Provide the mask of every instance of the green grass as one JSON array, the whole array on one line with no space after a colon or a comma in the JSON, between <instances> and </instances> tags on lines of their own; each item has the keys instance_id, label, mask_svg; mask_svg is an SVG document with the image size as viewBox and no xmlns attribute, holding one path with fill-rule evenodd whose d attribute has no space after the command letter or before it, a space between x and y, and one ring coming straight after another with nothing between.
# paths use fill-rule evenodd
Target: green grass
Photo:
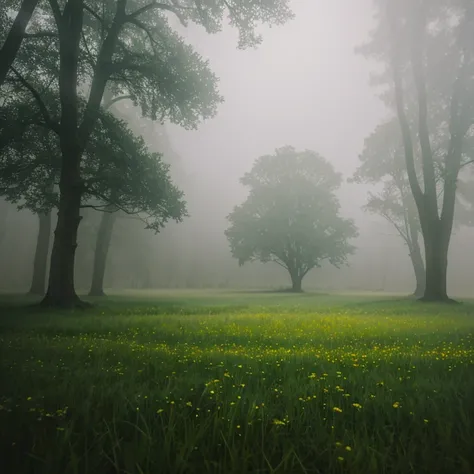
<instances>
[{"instance_id":1,"label":"green grass","mask_svg":"<svg viewBox=\"0 0 474 474\"><path fill-rule=\"evenodd\" d=\"M22 307L17 299L4 297L0 320L0 456L8 474L209 473L242 474L246 473L463 474L474 473L474 304L437 306L386 298L380 302L369 296L219 292L159 292L115 295L88 312L43 313Z\"/></svg>"}]
</instances>

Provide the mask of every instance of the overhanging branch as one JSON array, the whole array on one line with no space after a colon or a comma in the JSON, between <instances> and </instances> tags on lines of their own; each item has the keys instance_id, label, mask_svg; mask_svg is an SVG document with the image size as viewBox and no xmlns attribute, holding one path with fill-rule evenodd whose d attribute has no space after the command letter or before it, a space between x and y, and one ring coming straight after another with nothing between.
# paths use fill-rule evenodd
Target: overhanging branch
<instances>
[{"instance_id":1,"label":"overhanging branch","mask_svg":"<svg viewBox=\"0 0 474 474\"><path fill-rule=\"evenodd\" d=\"M186 20L181 13L180 10L186 10L190 8L179 6L173 6L166 4L161 3L154 1L147 5L146 5L127 15L125 21L130 23L134 19L147 12L154 9L169 11L175 14L183 26L187 26Z\"/></svg>"},{"instance_id":2,"label":"overhanging branch","mask_svg":"<svg viewBox=\"0 0 474 474\"><path fill-rule=\"evenodd\" d=\"M37 103L38 106L47 126L53 131L59 135L59 125L57 122L53 121L46 106L37 90L27 81L23 77L14 67L10 67L12 71L18 79L21 84L31 93Z\"/></svg>"}]
</instances>

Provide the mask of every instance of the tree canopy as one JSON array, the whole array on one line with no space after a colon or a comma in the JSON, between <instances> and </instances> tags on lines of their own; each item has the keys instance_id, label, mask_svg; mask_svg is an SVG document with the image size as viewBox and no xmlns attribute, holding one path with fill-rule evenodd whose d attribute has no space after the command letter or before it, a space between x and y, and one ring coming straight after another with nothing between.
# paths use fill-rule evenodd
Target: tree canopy
<instances>
[{"instance_id":1,"label":"tree canopy","mask_svg":"<svg viewBox=\"0 0 474 474\"><path fill-rule=\"evenodd\" d=\"M110 211L122 211L128 214L137 214L142 215L148 227L157 231L170 219L179 221L186 215L186 211L182 193L172 183L169 176L169 165L163 162L160 153L150 153L141 137L135 136L128 128L125 122L114 117L112 113L102 110L84 154L82 163L83 189L81 206ZM61 159L58 136L51 131L26 121L23 125L17 125L23 131L15 136L10 136L0 155L0 194L20 208L27 208L35 213L44 213L58 206L58 193ZM15 129L17 120L22 120L17 116L9 119ZM22 110L21 106L12 110Z\"/></svg>"},{"instance_id":2,"label":"tree canopy","mask_svg":"<svg viewBox=\"0 0 474 474\"><path fill-rule=\"evenodd\" d=\"M320 266L325 259L335 266L339 266L347 262L347 257L355 248L347 241L358 234L352 221L339 216L339 203L334 193L341 183L341 177L328 162L316 153L308 150L299 152L292 147L288 146L276 150L274 155L263 156L257 159L251 171L243 176L241 183L249 188L249 196L243 204L236 207L228 217L231 225L225 232L230 244L232 255L238 259L240 265L250 261L274 262L286 269L290 274L294 291L300 291L303 278L312 269Z\"/></svg>"}]
</instances>

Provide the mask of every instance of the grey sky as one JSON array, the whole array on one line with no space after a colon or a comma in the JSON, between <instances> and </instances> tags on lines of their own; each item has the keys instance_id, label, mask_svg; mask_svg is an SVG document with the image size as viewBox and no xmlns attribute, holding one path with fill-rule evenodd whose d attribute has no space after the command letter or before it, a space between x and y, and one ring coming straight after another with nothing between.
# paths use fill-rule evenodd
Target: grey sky
<instances>
[{"instance_id":1,"label":"grey sky","mask_svg":"<svg viewBox=\"0 0 474 474\"><path fill-rule=\"evenodd\" d=\"M188 132L172 126L172 138L175 149L184 157L187 172L203 185L203 192L212 198L213 193L242 194L237 178L250 169L255 158L285 144L317 150L347 176L354 170L365 137L371 132L385 112L368 83L370 71L369 64L361 57L354 54L354 48L365 39L372 25L371 0L295 0L292 7L297 17L284 27L262 29L264 41L256 50L236 50L237 40L236 33L228 28L222 33L210 36L199 30L187 29L186 37L204 57L209 58L212 67L220 79L220 89L225 98L217 117L204 124L196 132ZM341 197L344 204L355 189L346 185ZM358 205L363 203L364 195L358 188Z\"/></svg>"}]
</instances>

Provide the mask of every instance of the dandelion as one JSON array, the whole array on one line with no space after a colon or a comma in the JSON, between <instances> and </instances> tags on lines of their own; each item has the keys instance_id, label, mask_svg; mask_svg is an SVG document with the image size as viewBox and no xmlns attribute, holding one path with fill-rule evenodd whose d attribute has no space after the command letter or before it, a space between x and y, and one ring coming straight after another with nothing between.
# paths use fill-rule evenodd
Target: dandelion
<instances>
[{"instance_id":1,"label":"dandelion","mask_svg":"<svg viewBox=\"0 0 474 474\"><path fill-rule=\"evenodd\" d=\"M186 404L186 406L191 407L192 407L192 402L190 401L189 400Z\"/></svg>"},{"instance_id":2,"label":"dandelion","mask_svg":"<svg viewBox=\"0 0 474 474\"><path fill-rule=\"evenodd\" d=\"M346 451L351 452L352 450L353 449L349 446L346 446L345 449Z\"/></svg>"},{"instance_id":3,"label":"dandelion","mask_svg":"<svg viewBox=\"0 0 474 474\"><path fill-rule=\"evenodd\" d=\"M285 425L287 424L283 421L275 418L272 423L275 425Z\"/></svg>"},{"instance_id":4,"label":"dandelion","mask_svg":"<svg viewBox=\"0 0 474 474\"><path fill-rule=\"evenodd\" d=\"M396 409L400 407L400 406L399 402L394 402L392 406Z\"/></svg>"},{"instance_id":5,"label":"dandelion","mask_svg":"<svg viewBox=\"0 0 474 474\"><path fill-rule=\"evenodd\" d=\"M342 409L337 407L333 407L333 411L338 413L342 413L343 411Z\"/></svg>"},{"instance_id":6,"label":"dandelion","mask_svg":"<svg viewBox=\"0 0 474 474\"><path fill-rule=\"evenodd\" d=\"M352 403L352 406L357 409L361 409L362 407L362 405L358 403Z\"/></svg>"}]
</instances>

